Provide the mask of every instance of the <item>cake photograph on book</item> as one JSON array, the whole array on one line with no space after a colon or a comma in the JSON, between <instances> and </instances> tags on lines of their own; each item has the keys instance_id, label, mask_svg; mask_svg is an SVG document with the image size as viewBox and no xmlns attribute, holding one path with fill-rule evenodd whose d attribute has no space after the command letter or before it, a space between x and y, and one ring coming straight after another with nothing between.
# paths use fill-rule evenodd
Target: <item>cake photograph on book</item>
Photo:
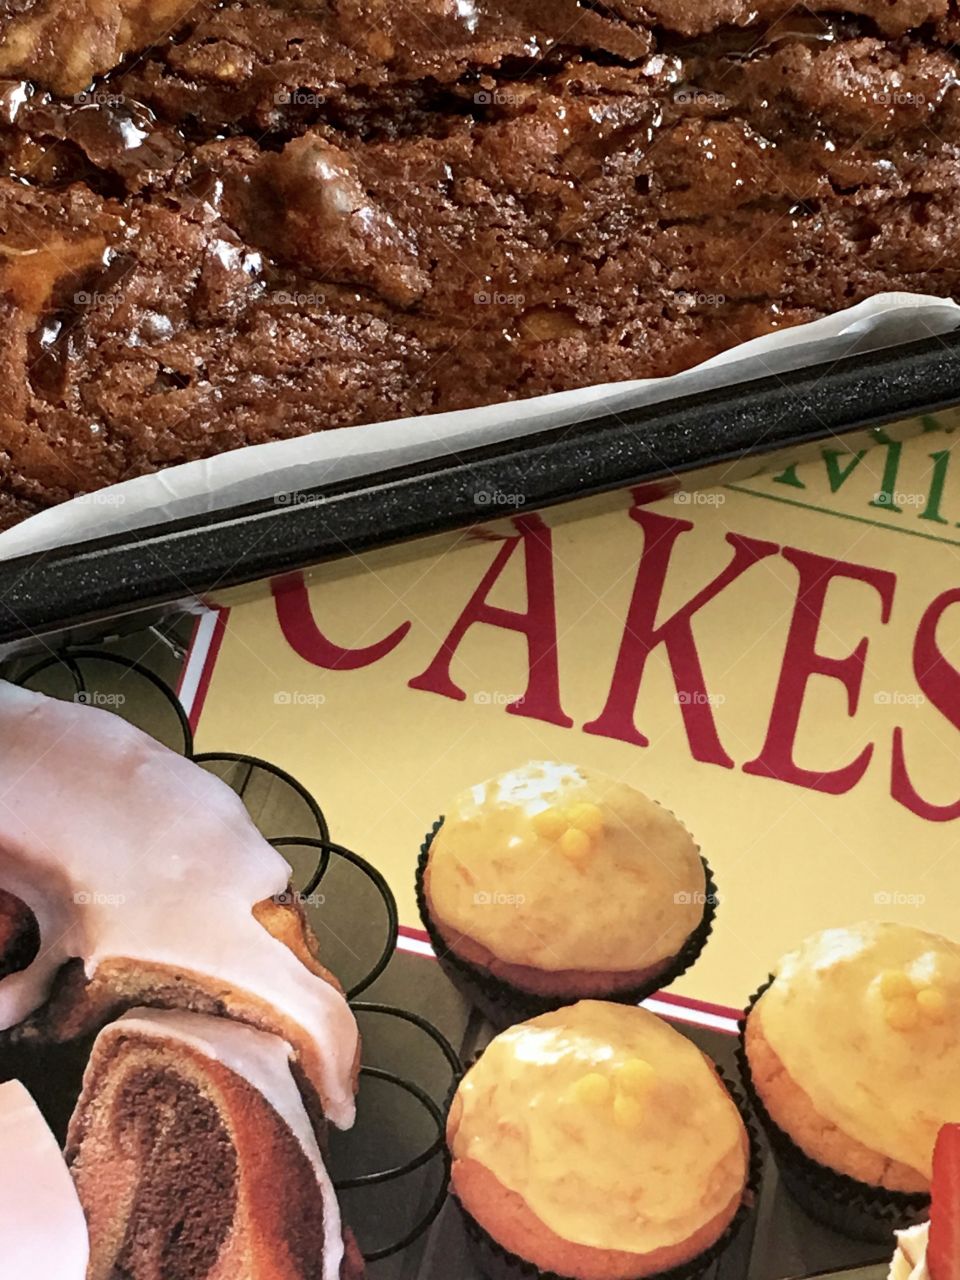
<instances>
[{"instance_id":1,"label":"cake photograph on book","mask_svg":"<svg viewBox=\"0 0 960 1280\"><path fill-rule=\"evenodd\" d=\"M709 869L690 833L676 816L631 786L595 771L556 761L533 761L473 786L456 796L423 847L418 874L418 899L423 923L452 979L497 1023L516 1021L581 998L618 999L631 1004L668 985L695 962L708 940L717 900Z\"/></svg>"},{"instance_id":2,"label":"cake photograph on book","mask_svg":"<svg viewBox=\"0 0 960 1280\"><path fill-rule=\"evenodd\" d=\"M741 1073L771 1142L784 1184L810 1214L845 1235L886 1243L894 1228L904 1229L928 1217L939 1135L960 1116L960 943L902 924L866 922L849 927L828 929L809 938L782 959L771 979L753 1000L742 1024Z\"/></svg>"},{"instance_id":3,"label":"cake photograph on book","mask_svg":"<svg viewBox=\"0 0 960 1280\"><path fill-rule=\"evenodd\" d=\"M686 1037L643 1008L586 1000L513 1026L494 1038L466 1074L451 1104L446 1137L453 1161L451 1183L486 1276L559 1276L582 1280L632 1280L663 1275L679 1280L702 1275L730 1243L757 1189L750 1137L738 1104L708 1057Z\"/></svg>"},{"instance_id":4,"label":"cake photograph on book","mask_svg":"<svg viewBox=\"0 0 960 1280\"><path fill-rule=\"evenodd\" d=\"M3 682L0 686L0 887L0 1049L82 1044L96 1033L61 1157L41 1117L18 1081L0 1086L0 1186L14 1179L0 1209L0 1258L37 1259L35 1268L17 1271L17 1279L55 1280L41 1261L58 1222L57 1248L67 1255L56 1275L112 1280L361 1280L364 1264L342 1215L326 1166L327 1127L350 1128L354 1119L361 1045L356 1021L337 980L324 966L286 862L257 829L239 797L225 782L104 709L53 699Z\"/></svg>"}]
</instances>

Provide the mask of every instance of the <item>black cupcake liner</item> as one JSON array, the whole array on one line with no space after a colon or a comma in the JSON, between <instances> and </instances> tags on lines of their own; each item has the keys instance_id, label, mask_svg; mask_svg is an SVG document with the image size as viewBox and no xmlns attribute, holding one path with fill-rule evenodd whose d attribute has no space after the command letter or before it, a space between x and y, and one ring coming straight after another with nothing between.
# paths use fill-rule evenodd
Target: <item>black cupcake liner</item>
<instances>
[{"instance_id":1,"label":"black cupcake liner","mask_svg":"<svg viewBox=\"0 0 960 1280\"><path fill-rule=\"evenodd\" d=\"M669 967L644 984L611 992L598 991L589 995L573 995L545 996L523 991L463 959L451 950L431 917L425 895L424 880L431 845L444 820L442 815L435 823L422 844L416 872L416 897L420 917L441 967L453 983L496 1027L502 1028L566 1006L579 999L592 998L627 1004L636 1004L671 984L688 971L700 956L712 932L717 908L717 888L712 871L705 858L701 857L705 875L705 908L700 924L689 936Z\"/></svg>"},{"instance_id":2,"label":"black cupcake liner","mask_svg":"<svg viewBox=\"0 0 960 1280\"><path fill-rule=\"evenodd\" d=\"M746 1100L718 1066L714 1063L717 1074L737 1108L747 1132L749 1151L748 1175L741 1203L728 1227L709 1248L687 1262L644 1280L700 1280L735 1241L756 1204L762 1179L762 1157L760 1140ZM481 1272L489 1280L578 1280L550 1271L543 1271L533 1263L507 1250L477 1222L463 1205L451 1185L449 1194L459 1211ZM456 1094L455 1088L450 1097L450 1106ZM475 1057L471 1066L482 1056L482 1052Z\"/></svg>"},{"instance_id":3,"label":"black cupcake liner","mask_svg":"<svg viewBox=\"0 0 960 1280\"><path fill-rule=\"evenodd\" d=\"M756 1116L765 1132L774 1155L783 1184L795 1201L813 1218L841 1234L857 1240L893 1246L893 1233L925 1221L929 1216L931 1199L928 1194L893 1191L855 1179L815 1160L804 1151L772 1119L755 1086L745 1046L746 1023L756 1004L775 979L772 974L751 998L741 1022L737 1059L742 1085Z\"/></svg>"}]
</instances>

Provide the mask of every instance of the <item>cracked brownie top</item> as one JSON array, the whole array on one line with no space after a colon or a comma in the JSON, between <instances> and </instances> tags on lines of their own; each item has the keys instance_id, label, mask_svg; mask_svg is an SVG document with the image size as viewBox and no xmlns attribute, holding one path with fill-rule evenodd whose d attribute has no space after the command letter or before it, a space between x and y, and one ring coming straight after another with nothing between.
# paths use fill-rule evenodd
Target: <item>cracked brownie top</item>
<instances>
[{"instance_id":1,"label":"cracked brownie top","mask_svg":"<svg viewBox=\"0 0 960 1280\"><path fill-rule=\"evenodd\" d=\"M951 0L850 0L842 11L761 0L648 1L424 0L403 7L383 0L195 5L167 0L0 0L0 364L6 393L0 406L0 523L135 474L231 448L321 429L476 405L605 381L674 373L747 338L835 311L887 288L956 295L960 191L957 7Z\"/></svg>"}]
</instances>

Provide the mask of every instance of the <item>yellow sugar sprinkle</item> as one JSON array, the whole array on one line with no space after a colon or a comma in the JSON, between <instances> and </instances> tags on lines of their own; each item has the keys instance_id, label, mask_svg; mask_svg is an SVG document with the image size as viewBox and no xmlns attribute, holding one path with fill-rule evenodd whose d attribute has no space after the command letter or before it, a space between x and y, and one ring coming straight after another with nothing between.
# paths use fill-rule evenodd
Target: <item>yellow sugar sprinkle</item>
<instances>
[{"instance_id":1,"label":"yellow sugar sprinkle","mask_svg":"<svg viewBox=\"0 0 960 1280\"><path fill-rule=\"evenodd\" d=\"M656 1077L655 1069L645 1060L638 1058L626 1060L617 1070L617 1085L625 1093L634 1097L642 1097L648 1092Z\"/></svg>"},{"instance_id":2,"label":"yellow sugar sprinkle","mask_svg":"<svg viewBox=\"0 0 960 1280\"><path fill-rule=\"evenodd\" d=\"M940 989L933 987L928 987L919 991L916 996L916 1003L924 1017L932 1022L939 1023L944 1020L947 1008L947 998Z\"/></svg>"},{"instance_id":3,"label":"yellow sugar sprinkle","mask_svg":"<svg viewBox=\"0 0 960 1280\"><path fill-rule=\"evenodd\" d=\"M920 1010L916 998L905 996L899 996L889 1001L885 1011L886 1021L891 1028L898 1031L909 1031L916 1028L920 1019Z\"/></svg>"},{"instance_id":4,"label":"yellow sugar sprinkle","mask_svg":"<svg viewBox=\"0 0 960 1280\"><path fill-rule=\"evenodd\" d=\"M565 856L574 861L579 861L586 857L590 851L591 845L590 836L584 831L572 827L564 831L559 841L560 847Z\"/></svg>"},{"instance_id":5,"label":"yellow sugar sprinkle","mask_svg":"<svg viewBox=\"0 0 960 1280\"><path fill-rule=\"evenodd\" d=\"M579 1104L591 1107L603 1106L609 1100L612 1090L609 1080L603 1075L598 1072L590 1072L575 1082L570 1091L571 1100Z\"/></svg>"},{"instance_id":6,"label":"yellow sugar sprinkle","mask_svg":"<svg viewBox=\"0 0 960 1280\"><path fill-rule=\"evenodd\" d=\"M570 826L585 832L593 838L603 833L604 821L602 810L596 805L588 802L583 802L573 805L567 812L567 818Z\"/></svg>"},{"instance_id":7,"label":"yellow sugar sprinkle","mask_svg":"<svg viewBox=\"0 0 960 1280\"><path fill-rule=\"evenodd\" d=\"M880 979L880 987L881 993L885 999L892 1000L900 997L912 995L914 991L914 984L908 975L901 970L887 970Z\"/></svg>"},{"instance_id":8,"label":"yellow sugar sprinkle","mask_svg":"<svg viewBox=\"0 0 960 1280\"><path fill-rule=\"evenodd\" d=\"M555 808L548 808L533 816L532 824L537 835L549 841L558 840L567 830L569 825L561 812Z\"/></svg>"},{"instance_id":9,"label":"yellow sugar sprinkle","mask_svg":"<svg viewBox=\"0 0 960 1280\"><path fill-rule=\"evenodd\" d=\"M644 1114L644 1107L638 1099L624 1092L620 1092L615 1096L613 1109L616 1122L624 1128L634 1128L642 1121Z\"/></svg>"}]
</instances>

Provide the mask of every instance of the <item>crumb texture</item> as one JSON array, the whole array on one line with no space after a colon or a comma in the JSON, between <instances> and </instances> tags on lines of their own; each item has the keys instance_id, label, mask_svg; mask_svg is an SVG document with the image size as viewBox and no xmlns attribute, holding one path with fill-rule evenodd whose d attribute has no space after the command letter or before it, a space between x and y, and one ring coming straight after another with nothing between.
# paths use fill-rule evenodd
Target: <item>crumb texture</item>
<instances>
[{"instance_id":1,"label":"crumb texture","mask_svg":"<svg viewBox=\"0 0 960 1280\"><path fill-rule=\"evenodd\" d=\"M342 1280L348 1275L339 1209L320 1151L323 1129L315 1130L291 1073L288 1048L282 1041L223 1019L140 1009L105 1028L94 1043L79 1100L69 1126L66 1154L90 1229L91 1253L87 1280L227 1280L238 1275L257 1280Z\"/></svg>"},{"instance_id":2,"label":"crumb texture","mask_svg":"<svg viewBox=\"0 0 960 1280\"><path fill-rule=\"evenodd\" d=\"M575 0L423 0L401 7L379 0L235 0L214 9L173 0L20 0L0 9L0 525L67 498L154 469L250 444L336 427L472 406L613 380L672 374L748 338L825 315L889 288L955 296L960 244L957 7L953 0L847 0L845 6L733 0L579 3Z\"/></svg>"}]
</instances>

